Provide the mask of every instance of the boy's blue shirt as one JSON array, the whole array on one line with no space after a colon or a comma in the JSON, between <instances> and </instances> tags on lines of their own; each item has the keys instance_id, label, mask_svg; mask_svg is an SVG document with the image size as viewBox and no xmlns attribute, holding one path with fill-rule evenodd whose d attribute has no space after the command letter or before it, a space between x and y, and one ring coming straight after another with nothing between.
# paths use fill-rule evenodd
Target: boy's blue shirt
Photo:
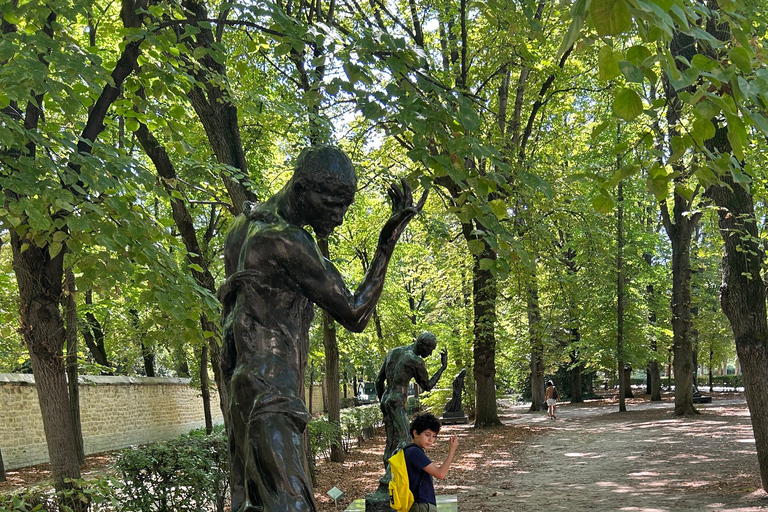
<instances>
[{"instance_id":1,"label":"boy's blue shirt","mask_svg":"<svg viewBox=\"0 0 768 512\"><path fill-rule=\"evenodd\" d=\"M431 461L420 447L417 445L409 448L404 453L409 480L411 490L414 496L415 503L427 503L436 504L436 500L432 476L422 470L429 465ZM421 485L418 484L421 479Z\"/></svg>"}]
</instances>

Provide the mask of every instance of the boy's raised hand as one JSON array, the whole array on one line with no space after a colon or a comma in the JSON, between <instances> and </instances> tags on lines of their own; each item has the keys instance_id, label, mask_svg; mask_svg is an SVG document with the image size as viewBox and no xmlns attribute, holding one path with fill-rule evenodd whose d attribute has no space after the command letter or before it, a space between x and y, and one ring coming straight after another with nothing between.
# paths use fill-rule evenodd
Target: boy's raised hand
<instances>
[{"instance_id":1,"label":"boy's raised hand","mask_svg":"<svg viewBox=\"0 0 768 512\"><path fill-rule=\"evenodd\" d=\"M448 440L449 444L449 450L454 451L455 451L458 445L458 439L457 435L451 435Z\"/></svg>"}]
</instances>

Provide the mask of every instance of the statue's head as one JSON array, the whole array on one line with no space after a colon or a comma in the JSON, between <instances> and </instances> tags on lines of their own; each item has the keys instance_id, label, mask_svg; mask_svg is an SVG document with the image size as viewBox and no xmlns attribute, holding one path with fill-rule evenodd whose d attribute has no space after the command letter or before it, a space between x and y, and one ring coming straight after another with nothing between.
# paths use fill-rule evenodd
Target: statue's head
<instances>
[{"instance_id":1,"label":"statue's head","mask_svg":"<svg viewBox=\"0 0 768 512\"><path fill-rule=\"evenodd\" d=\"M430 355L434 350L436 348L437 342L435 335L430 332L422 332L417 338L415 344L415 350L416 354L422 357L426 357Z\"/></svg>"},{"instance_id":2,"label":"statue's head","mask_svg":"<svg viewBox=\"0 0 768 512\"><path fill-rule=\"evenodd\" d=\"M331 234L336 227L342 224L344 215L353 201L357 185L357 179L353 164L347 155L339 148L327 145L306 147L300 154L296 161L294 173L291 179L291 186L294 196L294 202L306 224L311 225L319 237L325 238Z\"/></svg>"}]
</instances>

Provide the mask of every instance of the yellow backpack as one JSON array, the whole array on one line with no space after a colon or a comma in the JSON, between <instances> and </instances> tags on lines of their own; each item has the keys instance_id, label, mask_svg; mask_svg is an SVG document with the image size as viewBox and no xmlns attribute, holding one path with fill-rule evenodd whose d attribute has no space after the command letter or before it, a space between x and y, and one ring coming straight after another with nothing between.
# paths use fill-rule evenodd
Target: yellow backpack
<instances>
[{"instance_id":1,"label":"yellow backpack","mask_svg":"<svg viewBox=\"0 0 768 512\"><path fill-rule=\"evenodd\" d=\"M394 509L400 512L408 512L414 502L414 497L409 485L409 480L404 453L406 449L412 446L417 446L414 444L409 444L402 449L397 451L389 460L390 467L392 478L389 484L390 506Z\"/></svg>"}]
</instances>

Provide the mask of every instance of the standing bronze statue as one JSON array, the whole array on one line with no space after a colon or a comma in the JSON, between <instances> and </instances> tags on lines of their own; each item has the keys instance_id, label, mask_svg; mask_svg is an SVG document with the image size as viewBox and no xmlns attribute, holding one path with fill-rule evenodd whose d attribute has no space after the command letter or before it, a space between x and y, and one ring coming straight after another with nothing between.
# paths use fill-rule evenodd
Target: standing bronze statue
<instances>
[{"instance_id":1,"label":"standing bronze statue","mask_svg":"<svg viewBox=\"0 0 768 512\"><path fill-rule=\"evenodd\" d=\"M397 241L409 222L423 207L427 194L414 206L410 188L404 179L401 188L393 185L388 192L392 202L392 215L382 228L376 253L367 273L354 293L349 290L337 269L322 256L312 236L303 227L310 225L318 237L326 238L339 226L354 197L358 181L352 163L344 152L332 146L317 146L304 149L297 159L293 176L285 187L261 205L245 204L244 212L232 222L224 247L226 280L218 292L223 305L222 372L229 392L228 429L231 470L232 512L303 512L316 510L311 483L307 474L303 435L310 416L303 402L304 380L309 348L308 333L316 304L331 314L335 320L351 331L360 332L365 328L380 297L388 264Z\"/></svg>"},{"instance_id":2,"label":"standing bronze statue","mask_svg":"<svg viewBox=\"0 0 768 512\"><path fill-rule=\"evenodd\" d=\"M452 397L444 408L444 413L456 413L461 412L462 416L463 414L462 397L465 386L466 369L462 369L454 378L452 385Z\"/></svg>"},{"instance_id":3,"label":"standing bronze statue","mask_svg":"<svg viewBox=\"0 0 768 512\"><path fill-rule=\"evenodd\" d=\"M386 443L383 457L386 474L380 479L379 489L366 497L366 510L386 510L389 505L388 494L388 486L391 476L388 460L395 452L411 442L411 434L409 430L409 418L406 411L407 391L411 378L425 391L431 390L437 383L447 366L447 350L441 351L441 366L430 379L423 358L432 354L437 344L436 336L429 332L424 332L418 336L414 343L406 346L397 347L388 352L379 372L375 383L386 432Z\"/></svg>"}]
</instances>

